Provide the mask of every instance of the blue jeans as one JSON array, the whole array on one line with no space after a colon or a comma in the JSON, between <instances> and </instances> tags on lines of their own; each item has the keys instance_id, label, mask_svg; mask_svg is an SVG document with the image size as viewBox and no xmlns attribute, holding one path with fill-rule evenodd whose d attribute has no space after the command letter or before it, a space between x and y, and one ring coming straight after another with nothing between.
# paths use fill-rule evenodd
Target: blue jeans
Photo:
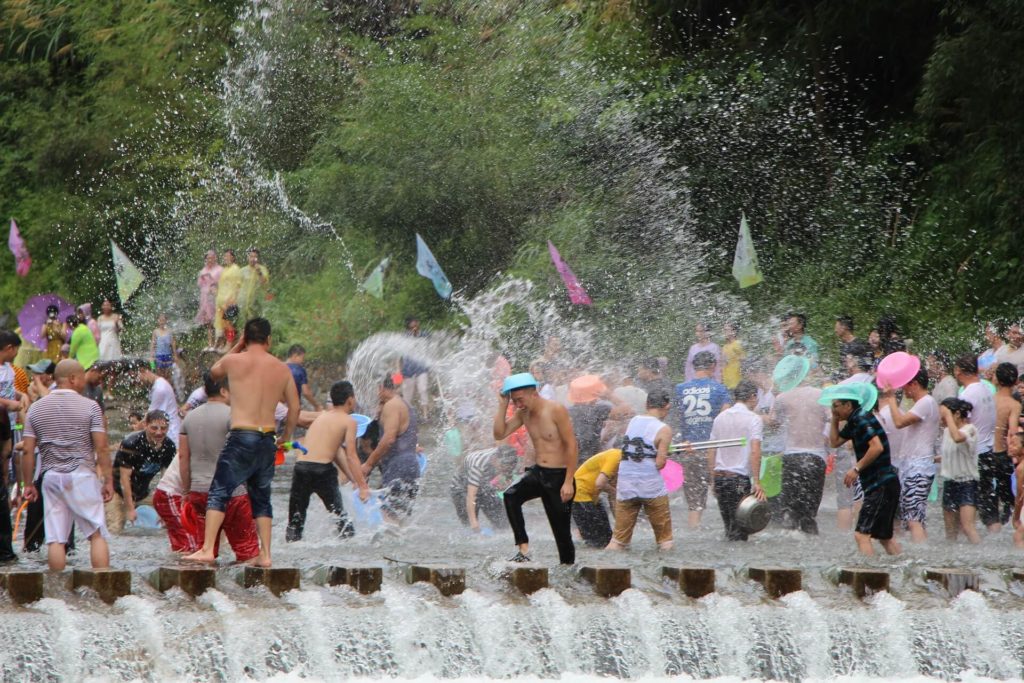
<instances>
[{"instance_id":1,"label":"blue jeans","mask_svg":"<svg viewBox=\"0 0 1024 683\"><path fill-rule=\"evenodd\" d=\"M210 487L207 502L207 509L225 512L233 491L242 483L246 484L254 518L272 517L271 484L274 474L276 447L275 434L249 430L239 430L231 429L222 449Z\"/></svg>"}]
</instances>

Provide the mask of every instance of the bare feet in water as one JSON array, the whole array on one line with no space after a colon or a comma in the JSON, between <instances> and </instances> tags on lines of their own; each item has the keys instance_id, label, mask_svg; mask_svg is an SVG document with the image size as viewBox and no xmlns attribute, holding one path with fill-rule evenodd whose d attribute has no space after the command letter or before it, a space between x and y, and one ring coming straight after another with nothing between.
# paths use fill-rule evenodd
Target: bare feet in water
<instances>
[{"instance_id":1,"label":"bare feet in water","mask_svg":"<svg viewBox=\"0 0 1024 683\"><path fill-rule=\"evenodd\" d=\"M199 562L209 564L216 564L216 559L212 552L206 552L202 549L185 557L181 558L186 561Z\"/></svg>"},{"instance_id":2,"label":"bare feet in water","mask_svg":"<svg viewBox=\"0 0 1024 683\"><path fill-rule=\"evenodd\" d=\"M247 566L251 566L265 568L271 568L271 558L268 556L264 556L261 552L261 554L250 560L246 563Z\"/></svg>"}]
</instances>

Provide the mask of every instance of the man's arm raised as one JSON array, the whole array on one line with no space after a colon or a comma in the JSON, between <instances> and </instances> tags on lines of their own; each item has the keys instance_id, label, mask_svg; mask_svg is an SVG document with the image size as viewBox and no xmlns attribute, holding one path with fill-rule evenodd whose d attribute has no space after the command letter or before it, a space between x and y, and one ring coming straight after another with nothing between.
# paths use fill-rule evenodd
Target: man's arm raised
<instances>
[{"instance_id":1,"label":"man's arm raised","mask_svg":"<svg viewBox=\"0 0 1024 683\"><path fill-rule=\"evenodd\" d=\"M497 412L495 414L493 425L493 435L496 441L500 442L504 440L523 425L523 420L521 414L517 411L510 422L506 418L510 398L508 394L499 394L499 400Z\"/></svg>"}]
</instances>

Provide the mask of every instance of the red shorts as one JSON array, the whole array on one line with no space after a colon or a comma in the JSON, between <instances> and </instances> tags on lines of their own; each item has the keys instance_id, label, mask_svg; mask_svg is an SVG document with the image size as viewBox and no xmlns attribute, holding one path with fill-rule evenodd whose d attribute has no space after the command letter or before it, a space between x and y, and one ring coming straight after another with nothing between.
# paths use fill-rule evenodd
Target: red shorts
<instances>
[{"instance_id":1,"label":"red shorts","mask_svg":"<svg viewBox=\"0 0 1024 683\"><path fill-rule=\"evenodd\" d=\"M153 506L166 527L172 551L179 552L194 552L201 548L203 540L201 535L191 534L185 528L182 522L181 508L183 500L182 496L172 495L158 488L153 495Z\"/></svg>"},{"instance_id":2,"label":"red shorts","mask_svg":"<svg viewBox=\"0 0 1024 683\"><path fill-rule=\"evenodd\" d=\"M259 543L249 497L247 494L234 496L230 498L225 511L225 517L222 530L227 537L229 543L236 556L236 561L244 561L256 557L259 553ZM200 533L205 533L205 521L207 498L208 493L190 492L187 499L194 508L201 527ZM215 556L219 555L219 545L220 537L219 533L214 549Z\"/></svg>"}]
</instances>

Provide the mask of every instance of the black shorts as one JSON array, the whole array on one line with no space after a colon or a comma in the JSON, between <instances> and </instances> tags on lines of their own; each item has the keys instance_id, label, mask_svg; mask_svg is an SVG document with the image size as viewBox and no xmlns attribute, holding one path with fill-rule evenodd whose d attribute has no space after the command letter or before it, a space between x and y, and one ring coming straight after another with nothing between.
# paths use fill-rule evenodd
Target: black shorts
<instances>
[{"instance_id":1,"label":"black shorts","mask_svg":"<svg viewBox=\"0 0 1024 683\"><path fill-rule=\"evenodd\" d=\"M893 477L870 491L865 493L863 503L856 525L856 532L867 535L879 540L890 540L893 536L893 528L899 506L901 488L898 478Z\"/></svg>"},{"instance_id":2,"label":"black shorts","mask_svg":"<svg viewBox=\"0 0 1024 683\"><path fill-rule=\"evenodd\" d=\"M960 508L965 506L978 507L978 490L979 480L958 481L947 479L943 481L942 509L952 512L957 512Z\"/></svg>"},{"instance_id":3,"label":"black shorts","mask_svg":"<svg viewBox=\"0 0 1024 683\"><path fill-rule=\"evenodd\" d=\"M0 445L11 438L12 432L8 414L6 409L0 408Z\"/></svg>"}]
</instances>

